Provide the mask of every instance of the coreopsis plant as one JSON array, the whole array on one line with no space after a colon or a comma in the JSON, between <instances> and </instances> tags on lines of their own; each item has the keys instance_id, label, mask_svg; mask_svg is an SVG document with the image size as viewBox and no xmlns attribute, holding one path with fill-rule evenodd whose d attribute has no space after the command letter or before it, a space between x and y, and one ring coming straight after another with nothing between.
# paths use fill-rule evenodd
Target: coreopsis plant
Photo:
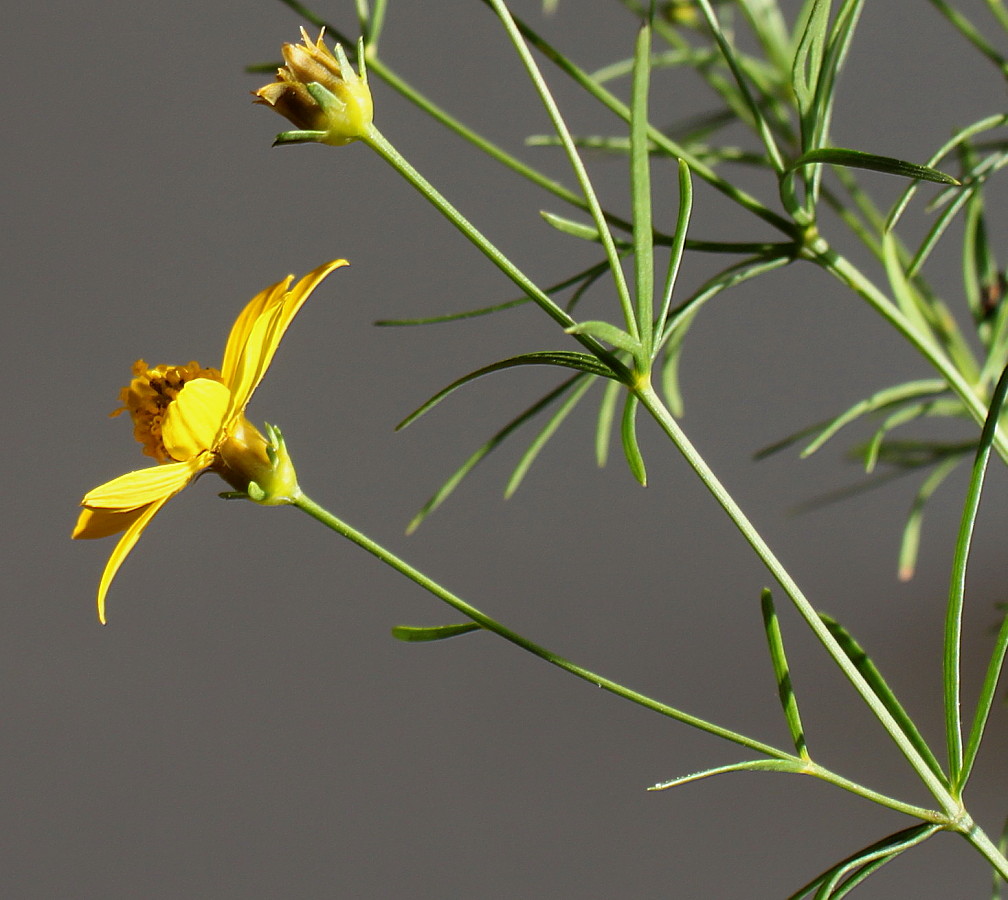
<instances>
[{"instance_id":1,"label":"coreopsis plant","mask_svg":"<svg viewBox=\"0 0 1008 900\"><path fill-rule=\"evenodd\" d=\"M1008 878L1008 858L968 811L963 795L978 755L1008 647L1008 617L993 640L982 686L975 698L963 698L960 674L960 627L966 603L965 574L980 495L991 457L1008 461L1008 437L998 422L1008 391L1008 306L985 226L983 187L1008 161L1007 116L999 112L960 128L926 160L912 161L834 144L829 135L838 81L859 21L864 0L807 0L790 20L775 0L624 3L639 25L626 56L588 73L509 10L505 0L486 0L542 101L554 131L532 142L561 149L571 166L574 188L562 184L467 128L392 72L377 50L387 3L356 3L361 35L357 40L292 0L282 0L323 31L317 40L284 45L276 80L255 91L256 100L291 121L298 130L280 133L275 143L365 144L409 182L518 288L519 297L453 315L488 314L519 303L536 303L559 327L562 347L489 362L445 387L401 423L405 426L470 381L505 369L536 364L565 370L558 385L485 441L452 473L410 524L414 528L491 452L538 415L548 415L507 485L510 493L573 408L598 387L599 462L616 428L630 473L643 485L648 475L635 430L639 414L652 417L747 542L771 578L931 796L928 807L880 792L819 761L805 732L770 589L761 591L763 627L791 746L778 747L658 701L568 660L498 622L310 500L298 485L280 439L250 432L243 411L293 313L317 282L342 261L321 268L290 290L278 286L255 300L235 325L220 372L196 366L138 368L122 399L143 445L162 465L116 479L86 495L76 538L124 532L98 587L100 615L110 580L150 519L165 502L203 471L217 471L242 494L263 503L290 503L371 553L462 614L464 623L393 629L400 640L431 641L479 630L494 633L561 669L650 710L744 748L745 759L653 785L659 790L725 772L760 771L811 776L906 816L905 826L846 857L799 889L792 897L843 897L881 866L942 831L963 837L999 878ZM931 746L865 651L839 621L820 613L686 435L679 421L678 367L688 328L705 306L741 283L788 265L815 267L849 288L918 352L931 377L886 388L812 430L811 452L860 415L883 414L877 435L861 453L868 468L888 459L907 468L935 467L921 492L922 505L955 463L973 462L953 558L940 666L945 727L943 754ZM596 250L599 261L542 287L529 277L411 165L375 126L366 68L431 116L566 208L543 213L549 225ZM649 116L652 68L659 65L691 71L724 107L707 121L660 128ZM976 333L968 338L923 271L930 254L960 214L965 218L963 253L967 300ZM721 194L773 240L742 241L688 237L696 178ZM537 51L620 123L615 133L572 134L533 52ZM630 175L630 219L614 213L599 197L581 156L582 145L625 155ZM892 440L893 430L930 416L969 424L964 440L952 445ZM915 196L930 186L938 219L917 245L905 244L896 231ZM1004 73L1008 62L947 0L931 0L948 21ZM685 292L675 286L687 253L731 260L697 289ZM678 195L660 201L678 212L670 234L652 221L652 168L659 167ZM890 210L883 209L858 180L864 170L884 173L906 188ZM579 319L578 302L589 288L608 282L612 304L608 318ZM908 525L900 573L911 574L920 510ZM879 272L854 263L841 244L850 237L867 249ZM757 171L761 188L742 188L730 168L740 162ZM1008 12L990 0L997 25L1008 35ZM358 44L359 70L352 69L341 45ZM622 94L612 83L625 75L629 82ZM749 145L736 147L737 131L745 134Z\"/></svg>"}]
</instances>

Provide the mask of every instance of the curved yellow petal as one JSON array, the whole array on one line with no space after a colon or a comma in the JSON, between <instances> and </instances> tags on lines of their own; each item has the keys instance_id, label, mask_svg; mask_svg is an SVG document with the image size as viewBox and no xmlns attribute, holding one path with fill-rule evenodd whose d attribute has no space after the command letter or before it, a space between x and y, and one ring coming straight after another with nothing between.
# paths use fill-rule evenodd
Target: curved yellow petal
<instances>
[{"instance_id":1,"label":"curved yellow petal","mask_svg":"<svg viewBox=\"0 0 1008 900\"><path fill-rule=\"evenodd\" d=\"M233 368L229 367L223 377L232 394L233 401L229 418L243 411L268 368L286 330L301 307L321 281L334 270L349 264L345 259L338 259L322 265L303 277L277 301L271 305L263 307L258 317L245 331L245 343Z\"/></svg>"},{"instance_id":2,"label":"curved yellow petal","mask_svg":"<svg viewBox=\"0 0 1008 900\"><path fill-rule=\"evenodd\" d=\"M233 325L226 344L221 369L222 376L224 383L230 385L243 350L248 340L248 336L256 320L262 315L263 311L281 302L294 276L289 274L285 279L267 288L252 299L241 312Z\"/></svg>"},{"instance_id":3,"label":"curved yellow petal","mask_svg":"<svg viewBox=\"0 0 1008 900\"><path fill-rule=\"evenodd\" d=\"M209 465L213 455L207 453L186 462L168 463L124 474L90 491L82 500L82 506L123 511L135 510L150 503L169 498L187 485L201 469Z\"/></svg>"},{"instance_id":4,"label":"curved yellow petal","mask_svg":"<svg viewBox=\"0 0 1008 900\"><path fill-rule=\"evenodd\" d=\"M231 393L225 385L207 378L197 378L185 384L175 399L168 405L162 425L161 435L165 448L173 459L186 461L214 448L231 403Z\"/></svg>"},{"instance_id":5,"label":"curved yellow petal","mask_svg":"<svg viewBox=\"0 0 1008 900\"><path fill-rule=\"evenodd\" d=\"M91 539L107 537L121 532L128 528L143 512L144 507L131 510L91 509L87 508L82 509L75 527L71 535L72 539Z\"/></svg>"},{"instance_id":6,"label":"curved yellow petal","mask_svg":"<svg viewBox=\"0 0 1008 900\"><path fill-rule=\"evenodd\" d=\"M106 565L101 578L97 595L97 603L98 615L101 624L106 624L105 609L105 602L108 590L115 575L146 527L154 516L173 495L167 495L144 508L129 527L114 549Z\"/></svg>"}]
</instances>

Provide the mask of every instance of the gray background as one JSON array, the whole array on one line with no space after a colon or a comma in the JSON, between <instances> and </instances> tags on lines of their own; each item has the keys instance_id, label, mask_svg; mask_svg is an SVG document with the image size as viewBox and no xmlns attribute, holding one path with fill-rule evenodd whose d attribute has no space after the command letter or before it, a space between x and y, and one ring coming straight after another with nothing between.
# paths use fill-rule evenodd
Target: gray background
<instances>
[{"instance_id":1,"label":"gray background","mask_svg":"<svg viewBox=\"0 0 1008 900\"><path fill-rule=\"evenodd\" d=\"M433 314L510 298L515 290L363 146L269 148L282 120L249 104L246 63L272 59L302 23L278 3L21 3L4 14L5 91L2 405L5 439L4 617L0 635L0 889L6 896L63 897L782 897L838 858L908 823L829 786L770 775L734 775L654 795L650 783L741 757L740 751L592 688L487 635L420 647L392 641L389 626L456 621L451 611L297 512L217 502L210 477L172 501L147 532L111 590L108 628L96 624L92 597L112 541L70 543L77 499L95 484L144 464L125 421L107 419L133 360L217 363L232 316L261 287L340 255L353 265L331 276L291 330L249 414L283 426L307 492L507 624L579 662L660 698L771 742L786 745L757 606L767 576L655 427L640 428L652 483L637 489L618 456L598 471L591 450L594 403L572 417L512 500L500 498L519 443L492 457L414 537L402 527L459 460L557 379L550 370L509 373L471 386L408 431L392 434L397 420L453 377L506 354L571 345L535 308L425 331L373 329L374 318ZM860 302L815 269L794 267L720 298L700 315L683 358L688 431L818 606L842 619L871 651L929 737L941 743L938 651L950 553L965 479L961 471L933 501L916 581L896 582L898 531L917 484L912 478L828 509L794 517L796 503L859 479L842 452L863 428L807 462L788 454L755 465L752 451L893 381L930 373ZM923 160L953 127L1003 108L1004 84L925 3L867 5L833 129L837 143ZM546 121L491 15L478 3L392 3L382 56L468 122L567 180L564 162L550 150L521 150L524 135L546 130ZM541 196L435 128L376 80L376 124L533 277L546 283L597 257L540 222ZM929 799L788 609L782 615L812 750L824 763L918 804ZM965 842L943 835L886 868L862 896L983 897L989 876ZM1005 476L996 465L981 517L971 577L966 662L975 683L1004 592ZM634 19L602 0L564 0L544 30L588 68L632 47ZM995 833L1004 814L1004 707L999 704L969 798L979 821ZM752 238L751 222L698 189L694 237ZM699 88L659 78L653 116L669 121L712 102ZM613 122L547 69L575 129L613 128ZM605 201L626 211L624 162L591 159ZM677 199L672 169L656 167L658 223L671 228ZM929 273L961 305L954 246ZM707 261L688 257L683 287L702 279ZM352 31L350 0L323 10ZM591 308L612 315L612 298L600 291ZM900 186L876 180L885 199ZM514 5L537 20L536 2Z\"/></svg>"}]
</instances>

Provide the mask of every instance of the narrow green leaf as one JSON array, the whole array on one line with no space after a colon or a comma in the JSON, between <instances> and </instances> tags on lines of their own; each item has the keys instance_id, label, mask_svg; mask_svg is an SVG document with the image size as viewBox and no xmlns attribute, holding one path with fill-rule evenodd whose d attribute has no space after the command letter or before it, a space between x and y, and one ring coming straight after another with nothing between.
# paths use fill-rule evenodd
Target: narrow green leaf
<instances>
[{"instance_id":1,"label":"narrow green leaf","mask_svg":"<svg viewBox=\"0 0 1008 900\"><path fill-rule=\"evenodd\" d=\"M928 166L935 166L949 154L979 134L998 127L1008 122L1008 114L1000 114L979 120L956 131L932 156L928 162ZM910 201L919 188L919 182L915 181L908 186L893 207L886 220L884 230L889 231L894 229ZM962 174L964 183L975 178L975 171Z\"/></svg>"},{"instance_id":2,"label":"narrow green leaf","mask_svg":"<svg viewBox=\"0 0 1008 900\"><path fill-rule=\"evenodd\" d=\"M948 780L935 756L912 720L906 712L879 671L863 649L848 631L835 620L820 612L820 618L840 645L851 662L869 685L876 696L893 718L901 730L938 780L947 786Z\"/></svg>"},{"instance_id":3,"label":"narrow green leaf","mask_svg":"<svg viewBox=\"0 0 1008 900\"><path fill-rule=\"evenodd\" d=\"M843 427L865 414L877 411L912 398L934 394L939 394L947 389L946 383L938 378L907 382L908 383L884 389L860 401L841 413L823 427L817 437L802 450L801 457L806 458L814 453Z\"/></svg>"},{"instance_id":4,"label":"narrow green leaf","mask_svg":"<svg viewBox=\"0 0 1008 900\"><path fill-rule=\"evenodd\" d=\"M903 852L921 843L942 830L942 826L934 823L921 823L896 832L862 849L831 867L790 896L787 900L803 900L815 893L816 900L839 900L871 874ZM853 871L846 882L840 883L844 876Z\"/></svg>"},{"instance_id":5,"label":"narrow green leaf","mask_svg":"<svg viewBox=\"0 0 1008 900\"><path fill-rule=\"evenodd\" d=\"M587 391L595 383L595 379L585 378L571 390L568 396L550 418L526 450L522 455L507 484L504 491L505 498L510 498L517 490L532 464L548 441L553 436Z\"/></svg>"},{"instance_id":6,"label":"narrow green leaf","mask_svg":"<svg viewBox=\"0 0 1008 900\"><path fill-rule=\"evenodd\" d=\"M642 350L642 357L649 361L652 357L653 329L653 289L654 273L650 162L648 128L648 95L650 76L650 59L651 29L646 22L639 30L635 50L635 61L632 87L630 129L630 160L631 198L633 214L633 234L637 332Z\"/></svg>"},{"instance_id":7,"label":"narrow green leaf","mask_svg":"<svg viewBox=\"0 0 1008 900\"><path fill-rule=\"evenodd\" d=\"M961 623L965 597L966 569L985 476L998 424L1008 393L1008 367L1005 367L991 397L989 410L978 445L963 510L954 556L946 618L943 663L946 730L951 778L954 785L961 788L968 773L963 756L960 699L961 686L960 679Z\"/></svg>"},{"instance_id":8,"label":"narrow green leaf","mask_svg":"<svg viewBox=\"0 0 1008 900\"><path fill-rule=\"evenodd\" d=\"M898 562L898 578L902 581L908 581L913 578L917 561L924 510L928 501L943 481L960 463L962 457L952 457L939 464L922 484L915 497L903 531Z\"/></svg>"},{"instance_id":9,"label":"narrow green leaf","mask_svg":"<svg viewBox=\"0 0 1008 900\"><path fill-rule=\"evenodd\" d=\"M605 387L602 399L600 403L596 430L595 447L597 465L601 468L606 465L616 406L622 387L619 382L611 380Z\"/></svg>"},{"instance_id":10,"label":"narrow green leaf","mask_svg":"<svg viewBox=\"0 0 1008 900\"><path fill-rule=\"evenodd\" d=\"M804 153L788 168L793 170L809 164L820 163L856 168L866 169L913 179L917 179L955 186L959 186L960 182L955 178L929 166L915 164L899 159L842 148L816 148Z\"/></svg>"},{"instance_id":11,"label":"narrow green leaf","mask_svg":"<svg viewBox=\"0 0 1008 900\"><path fill-rule=\"evenodd\" d=\"M708 0L696 0L703 15L719 47L754 123L770 162L776 172L781 173L786 169L783 158L774 138L773 133L764 116L759 104L755 99L749 85L741 55L732 45L720 24ZM682 159L687 157L678 154ZM697 167L691 163L695 171Z\"/></svg>"},{"instance_id":12,"label":"narrow green leaf","mask_svg":"<svg viewBox=\"0 0 1008 900\"><path fill-rule=\"evenodd\" d=\"M635 359L639 359L645 354L640 342L627 332L608 322L596 320L581 321L575 325L565 329L566 333L574 335L579 334L586 334L608 343L618 349L630 353Z\"/></svg>"},{"instance_id":13,"label":"narrow green leaf","mask_svg":"<svg viewBox=\"0 0 1008 900\"><path fill-rule=\"evenodd\" d=\"M965 786L975 761L994 699L997 686L1008 650L1008 614L1004 614L985 676L964 755L961 783ZM1004 845L1000 848L1004 853ZM1001 841L1005 840L1004 834Z\"/></svg>"},{"instance_id":14,"label":"narrow green leaf","mask_svg":"<svg viewBox=\"0 0 1008 900\"><path fill-rule=\"evenodd\" d=\"M598 229L593 225L585 224L545 210L541 210L540 215L550 226L564 234L586 241L597 242L601 240Z\"/></svg>"},{"instance_id":15,"label":"narrow green leaf","mask_svg":"<svg viewBox=\"0 0 1008 900\"><path fill-rule=\"evenodd\" d=\"M509 368L530 365L548 365L575 369L593 375L609 378L615 377L611 369L590 355L566 351L542 351L515 356L481 368L461 377L444 388L411 413L396 426L396 431L404 428L428 411L461 386L486 375Z\"/></svg>"},{"instance_id":16,"label":"narrow green leaf","mask_svg":"<svg viewBox=\"0 0 1008 900\"><path fill-rule=\"evenodd\" d=\"M664 790L716 775L735 772L748 771L776 772L802 774L805 770L804 764L800 760L784 759L778 759L760 760L741 762L712 768L658 783L648 788L649 792Z\"/></svg>"},{"instance_id":17,"label":"narrow green leaf","mask_svg":"<svg viewBox=\"0 0 1008 900\"><path fill-rule=\"evenodd\" d=\"M791 74L792 86L803 123L803 132L807 132L804 124L813 106L821 67L826 38L830 8L830 0L814 0L809 9L803 33L796 49ZM803 149L809 149L803 143Z\"/></svg>"},{"instance_id":18,"label":"narrow green leaf","mask_svg":"<svg viewBox=\"0 0 1008 900\"><path fill-rule=\"evenodd\" d=\"M901 312L922 334L930 338L932 334L929 318L930 311L926 306L919 293L911 283L902 265L895 237L893 232L886 232L882 237L883 260L891 291Z\"/></svg>"},{"instance_id":19,"label":"narrow green leaf","mask_svg":"<svg viewBox=\"0 0 1008 900\"><path fill-rule=\"evenodd\" d=\"M440 506L476 465L491 452L501 445L505 439L519 427L539 413L581 380L589 377L585 375L579 374L568 379L541 398L509 422L466 459L463 463L435 492L420 509L407 526L406 533L410 534L415 531L427 516Z\"/></svg>"},{"instance_id":20,"label":"narrow green leaf","mask_svg":"<svg viewBox=\"0 0 1008 900\"><path fill-rule=\"evenodd\" d=\"M794 693L780 629L770 590L764 589L761 596L761 608L768 645L778 690L778 694L796 751L802 759L809 760L809 755L796 697Z\"/></svg>"},{"instance_id":21,"label":"narrow green leaf","mask_svg":"<svg viewBox=\"0 0 1008 900\"><path fill-rule=\"evenodd\" d=\"M621 434L623 450L631 472L635 478L642 486L646 486L647 480L645 464L639 448L636 432L636 414L639 403L637 395L628 393L624 407L621 426Z\"/></svg>"},{"instance_id":22,"label":"narrow green leaf","mask_svg":"<svg viewBox=\"0 0 1008 900\"><path fill-rule=\"evenodd\" d=\"M400 641L409 642L426 642L442 640L480 630L482 626L474 622L427 627L419 626L396 626L391 629L392 636Z\"/></svg>"},{"instance_id":23,"label":"narrow green leaf","mask_svg":"<svg viewBox=\"0 0 1008 900\"><path fill-rule=\"evenodd\" d=\"M405 319L385 319L377 320L373 324L380 327L425 325L453 321L486 315L534 302L526 294L517 298L488 306L457 312L428 317ZM589 285L608 270L608 262L600 262L546 288L545 294L553 296L571 287Z\"/></svg>"},{"instance_id":24,"label":"narrow green leaf","mask_svg":"<svg viewBox=\"0 0 1008 900\"><path fill-rule=\"evenodd\" d=\"M520 298L488 306L457 312L426 317L403 319L382 319L372 322L377 327L392 327L415 326L450 322L487 315L533 302L527 297Z\"/></svg>"},{"instance_id":25,"label":"narrow green leaf","mask_svg":"<svg viewBox=\"0 0 1008 900\"><path fill-rule=\"evenodd\" d=\"M689 168L685 161L679 159L678 168L679 206L673 244L670 253L669 264L664 287L661 306L657 316L655 331L659 336L663 333L671 305L672 297L684 249L686 245L686 237L692 210L692 182ZM651 355L653 360L658 350L656 343Z\"/></svg>"}]
</instances>

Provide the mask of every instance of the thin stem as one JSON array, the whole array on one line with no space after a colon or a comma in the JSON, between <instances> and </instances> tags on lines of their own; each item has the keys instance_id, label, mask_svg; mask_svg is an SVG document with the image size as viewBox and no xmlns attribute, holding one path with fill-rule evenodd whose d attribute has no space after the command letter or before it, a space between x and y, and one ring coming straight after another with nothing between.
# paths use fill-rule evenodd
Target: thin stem
<instances>
[{"instance_id":1,"label":"thin stem","mask_svg":"<svg viewBox=\"0 0 1008 900\"><path fill-rule=\"evenodd\" d=\"M569 160L586 201L608 259L627 329L633 338L639 340L640 336L633 306L617 250L592 184L568 128L546 83L505 4L500 0L488 0L491 7L500 20L544 106ZM640 229L635 224L635 232Z\"/></svg>"},{"instance_id":2,"label":"thin stem","mask_svg":"<svg viewBox=\"0 0 1008 900\"><path fill-rule=\"evenodd\" d=\"M363 140L383 159L408 180L414 187L502 272L532 300L565 329L571 328L576 324L574 319L560 307L492 243L406 160L372 124ZM627 378L626 367L610 352L589 335L575 334L575 338L592 353L605 362L618 374Z\"/></svg>"},{"instance_id":3,"label":"thin stem","mask_svg":"<svg viewBox=\"0 0 1008 900\"><path fill-rule=\"evenodd\" d=\"M645 384L636 390L642 405L648 410L735 525L770 573L782 588L814 634L859 694L932 794L951 818L956 819L962 812L961 803L951 795L945 783L934 773L826 626L787 570L710 468L666 408L650 384Z\"/></svg>"},{"instance_id":4,"label":"thin stem","mask_svg":"<svg viewBox=\"0 0 1008 900\"><path fill-rule=\"evenodd\" d=\"M323 508L302 493L292 504L324 525L353 542L484 628L540 658L594 685L648 709L775 759L798 760L794 755L777 748L681 711L577 665L516 633L460 598L385 548Z\"/></svg>"}]
</instances>

